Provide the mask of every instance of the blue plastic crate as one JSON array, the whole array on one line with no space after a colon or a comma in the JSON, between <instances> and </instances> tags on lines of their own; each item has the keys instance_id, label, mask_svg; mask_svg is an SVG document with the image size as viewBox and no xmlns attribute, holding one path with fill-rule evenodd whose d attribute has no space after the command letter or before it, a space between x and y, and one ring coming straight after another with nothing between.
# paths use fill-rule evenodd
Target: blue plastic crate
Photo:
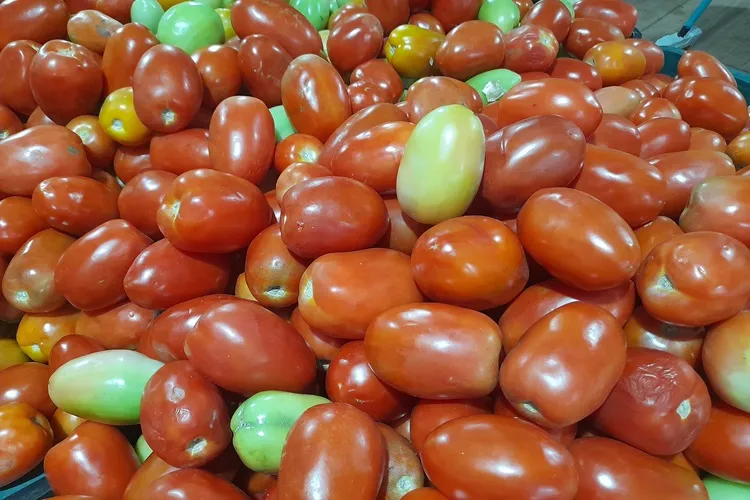
<instances>
[{"instance_id":1,"label":"blue plastic crate","mask_svg":"<svg viewBox=\"0 0 750 500\"><path fill-rule=\"evenodd\" d=\"M663 48L665 56L665 62L662 73L672 76L677 76L677 64L685 51L675 48L668 47ZM750 74L735 69L729 68L737 81L738 88L745 98L750 104Z\"/></svg>"}]
</instances>

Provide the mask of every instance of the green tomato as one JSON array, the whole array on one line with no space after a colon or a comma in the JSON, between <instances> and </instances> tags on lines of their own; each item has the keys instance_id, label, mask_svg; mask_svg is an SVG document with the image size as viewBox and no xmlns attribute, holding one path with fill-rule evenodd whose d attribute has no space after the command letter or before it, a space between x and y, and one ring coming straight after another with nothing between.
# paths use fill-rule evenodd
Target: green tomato
<instances>
[{"instance_id":1,"label":"green tomato","mask_svg":"<svg viewBox=\"0 0 750 500\"><path fill-rule=\"evenodd\" d=\"M164 14L164 11L161 5L155 0L135 0L131 7L131 20L135 23L141 24L147 28L153 33L156 34L160 20Z\"/></svg>"},{"instance_id":2,"label":"green tomato","mask_svg":"<svg viewBox=\"0 0 750 500\"><path fill-rule=\"evenodd\" d=\"M146 441L142 434L138 439L136 443L135 450L138 457L141 463L145 462L148 457L152 454L152 450Z\"/></svg>"},{"instance_id":3,"label":"green tomato","mask_svg":"<svg viewBox=\"0 0 750 500\"><path fill-rule=\"evenodd\" d=\"M290 0L289 4L306 17L315 28L317 30L325 29L331 12L329 2L328 0Z\"/></svg>"},{"instance_id":4,"label":"green tomato","mask_svg":"<svg viewBox=\"0 0 750 500\"><path fill-rule=\"evenodd\" d=\"M231 420L230 427L234 435L233 445L243 463L253 471L272 473L278 472L283 448L288 434L294 424L307 409L317 405L331 403L328 399L317 396L274 391L265 391L254 395L240 405Z\"/></svg>"},{"instance_id":5,"label":"green tomato","mask_svg":"<svg viewBox=\"0 0 750 500\"><path fill-rule=\"evenodd\" d=\"M141 400L146 383L150 378L163 364L135 351L125 350L109 350L89 354L72 360L60 367L50 378L48 388L49 395L56 406L68 413L90 420L111 425L131 425L139 422Z\"/></svg>"},{"instance_id":6,"label":"green tomato","mask_svg":"<svg viewBox=\"0 0 750 500\"><path fill-rule=\"evenodd\" d=\"M476 75L465 82L478 92L485 106L498 100L504 96L511 88L521 82L521 76L515 72L505 69L495 69Z\"/></svg>"},{"instance_id":7,"label":"green tomato","mask_svg":"<svg viewBox=\"0 0 750 500\"><path fill-rule=\"evenodd\" d=\"M478 19L492 23L499 27L504 34L506 34L519 25L520 19L520 12L513 0L484 0L479 10Z\"/></svg>"},{"instance_id":8,"label":"green tomato","mask_svg":"<svg viewBox=\"0 0 750 500\"><path fill-rule=\"evenodd\" d=\"M732 482L726 480L715 476L708 475L703 480L705 486L708 491L710 500L746 500L750 499L750 485Z\"/></svg>"},{"instance_id":9,"label":"green tomato","mask_svg":"<svg viewBox=\"0 0 750 500\"><path fill-rule=\"evenodd\" d=\"M437 108L421 119L414 129L406 145L397 175L397 198L404 213L421 223L433 225L448 219L463 215L469 207L478 191L483 172L485 152L483 128L481 122L472 111L460 105L448 105Z\"/></svg>"},{"instance_id":10,"label":"green tomato","mask_svg":"<svg viewBox=\"0 0 750 500\"><path fill-rule=\"evenodd\" d=\"M168 10L161 19L158 26L157 37L161 43L172 45L180 48L188 54L192 54L199 49L224 42L224 27L220 16L211 6L193 1L176 4Z\"/></svg>"},{"instance_id":11,"label":"green tomato","mask_svg":"<svg viewBox=\"0 0 750 500\"><path fill-rule=\"evenodd\" d=\"M274 107L270 108L270 110L274 123L276 139L277 143L296 132L290 121L288 116L282 104Z\"/></svg>"}]
</instances>

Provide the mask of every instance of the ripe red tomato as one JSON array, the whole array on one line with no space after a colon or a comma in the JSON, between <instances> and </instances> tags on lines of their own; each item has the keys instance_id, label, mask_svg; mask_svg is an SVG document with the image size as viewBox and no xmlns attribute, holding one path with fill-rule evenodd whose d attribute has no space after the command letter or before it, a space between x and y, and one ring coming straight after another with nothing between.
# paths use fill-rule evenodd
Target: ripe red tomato
<instances>
[{"instance_id":1,"label":"ripe red tomato","mask_svg":"<svg viewBox=\"0 0 750 500\"><path fill-rule=\"evenodd\" d=\"M51 350L48 363L50 374L54 373L59 367L71 360L89 354L105 350L104 346L96 340L92 338L78 334L67 335L54 344Z\"/></svg>"},{"instance_id":2,"label":"ripe red tomato","mask_svg":"<svg viewBox=\"0 0 750 500\"><path fill-rule=\"evenodd\" d=\"M460 80L466 80L478 74L501 67L505 54L505 43L500 28L489 22L478 20L471 20L462 23L450 32L438 49L436 57L437 66L443 75Z\"/></svg>"},{"instance_id":3,"label":"ripe red tomato","mask_svg":"<svg viewBox=\"0 0 750 500\"><path fill-rule=\"evenodd\" d=\"M433 431L445 423L456 419L473 415L489 414L491 409L491 399L487 397L473 399L459 399L443 401L421 400L412 409L410 421L410 440L417 451L421 452L424 446L424 442Z\"/></svg>"},{"instance_id":4,"label":"ripe red tomato","mask_svg":"<svg viewBox=\"0 0 750 500\"><path fill-rule=\"evenodd\" d=\"M41 462L53 442L53 433L47 418L27 403L15 402L0 405L0 427L3 431L0 435L0 459L4 465L0 475L0 488L23 476Z\"/></svg>"},{"instance_id":5,"label":"ripe red tomato","mask_svg":"<svg viewBox=\"0 0 750 500\"><path fill-rule=\"evenodd\" d=\"M701 357L701 351L704 341L705 331L704 327L682 327L662 322L649 315L643 307L638 307L624 327L628 348L636 348L641 347L671 353L687 362L691 366L695 368Z\"/></svg>"},{"instance_id":6,"label":"ripe red tomato","mask_svg":"<svg viewBox=\"0 0 750 500\"><path fill-rule=\"evenodd\" d=\"M173 471L153 480L143 493L144 497L155 500L169 500L173 498L214 498L218 500L248 500L247 496L235 486L215 475L200 469L186 469Z\"/></svg>"},{"instance_id":7,"label":"ripe red tomato","mask_svg":"<svg viewBox=\"0 0 750 500\"><path fill-rule=\"evenodd\" d=\"M284 73L293 59L285 49L278 39L260 34L251 34L243 39L239 48L239 66L243 81L252 95L263 101L269 107L281 104L281 80Z\"/></svg>"}]
</instances>

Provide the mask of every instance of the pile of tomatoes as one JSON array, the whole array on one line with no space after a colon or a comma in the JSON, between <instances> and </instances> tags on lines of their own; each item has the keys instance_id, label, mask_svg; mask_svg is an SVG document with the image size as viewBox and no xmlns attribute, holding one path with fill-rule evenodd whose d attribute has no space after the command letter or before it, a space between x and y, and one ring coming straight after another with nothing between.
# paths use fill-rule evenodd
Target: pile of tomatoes
<instances>
[{"instance_id":1,"label":"pile of tomatoes","mask_svg":"<svg viewBox=\"0 0 750 500\"><path fill-rule=\"evenodd\" d=\"M652 42L631 38L638 11L623 0L196 0L3 0L0 14L0 487L14 486L42 466L56 498L71 500L376 500L608 500L747 500L750 496L750 129L747 104L731 71L705 51L687 51L674 78L661 74L665 54Z\"/></svg>"}]
</instances>

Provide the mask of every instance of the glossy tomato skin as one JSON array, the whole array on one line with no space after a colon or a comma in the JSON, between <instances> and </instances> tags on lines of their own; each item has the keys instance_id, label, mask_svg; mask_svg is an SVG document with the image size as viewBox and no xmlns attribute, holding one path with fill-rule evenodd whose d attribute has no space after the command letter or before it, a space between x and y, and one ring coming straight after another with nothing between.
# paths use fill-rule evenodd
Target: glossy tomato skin
<instances>
[{"instance_id":1,"label":"glossy tomato skin","mask_svg":"<svg viewBox=\"0 0 750 500\"><path fill-rule=\"evenodd\" d=\"M282 102L292 124L296 131L314 136L322 141L326 141L333 133L352 113L350 99L343 80L334 67L323 59L315 55L304 55L295 59L284 74L281 85Z\"/></svg>"},{"instance_id":2,"label":"glossy tomato skin","mask_svg":"<svg viewBox=\"0 0 750 500\"><path fill-rule=\"evenodd\" d=\"M630 113L629 118L634 125L639 126L653 119L663 117L668 118L681 119L681 115L677 107L670 101L662 97L653 97L645 99Z\"/></svg>"},{"instance_id":3,"label":"glossy tomato skin","mask_svg":"<svg viewBox=\"0 0 750 500\"><path fill-rule=\"evenodd\" d=\"M307 410L292 427L283 450L278 483L278 500L306 499L317 493L330 500L350 499L354 494L366 498L375 498L382 482L387 459L384 439L370 417L362 411L344 403L329 403L315 406Z\"/></svg>"},{"instance_id":4,"label":"glossy tomato skin","mask_svg":"<svg viewBox=\"0 0 750 500\"><path fill-rule=\"evenodd\" d=\"M611 439L600 437L588 437L575 440L569 449L575 461L579 477L577 498L634 498L658 498L668 500L706 500L708 496L704 486L695 473L662 459L649 455L626 444Z\"/></svg>"},{"instance_id":5,"label":"glossy tomato skin","mask_svg":"<svg viewBox=\"0 0 750 500\"><path fill-rule=\"evenodd\" d=\"M39 232L49 227L47 224L34 210L30 199L18 196L11 196L0 201L0 253L13 256L26 241Z\"/></svg>"},{"instance_id":6,"label":"glossy tomato skin","mask_svg":"<svg viewBox=\"0 0 750 500\"><path fill-rule=\"evenodd\" d=\"M37 43L27 40L17 40L11 42L0 51L0 101L17 113L29 116L37 106L29 81L29 69L32 61L41 46Z\"/></svg>"},{"instance_id":7,"label":"glossy tomato skin","mask_svg":"<svg viewBox=\"0 0 750 500\"><path fill-rule=\"evenodd\" d=\"M72 131L64 127L56 125L41 125L20 132L0 142L0 191L12 195L30 196L39 183L51 177L70 175L90 175L91 167L80 138ZM32 149L39 154L29 155L26 153Z\"/></svg>"},{"instance_id":8,"label":"glossy tomato skin","mask_svg":"<svg viewBox=\"0 0 750 500\"><path fill-rule=\"evenodd\" d=\"M281 236L288 249L303 258L315 258L327 253L358 250L373 246L383 235L387 229L388 215L383 199L371 188L355 180L341 177L325 177L306 181L296 185L288 190L282 201Z\"/></svg>"},{"instance_id":9,"label":"glossy tomato skin","mask_svg":"<svg viewBox=\"0 0 750 500\"><path fill-rule=\"evenodd\" d=\"M659 96L660 94L657 88L652 84L641 79L635 79L622 83L621 86L628 88L635 91L641 98L643 100Z\"/></svg>"},{"instance_id":10,"label":"glossy tomato skin","mask_svg":"<svg viewBox=\"0 0 750 500\"><path fill-rule=\"evenodd\" d=\"M232 24L237 34L241 38L254 34L261 34L278 41L285 50L293 59L303 54L319 54L323 48L321 38L311 23L298 11L290 5L272 0L242 0L232 5Z\"/></svg>"},{"instance_id":11,"label":"glossy tomato skin","mask_svg":"<svg viewBox=\"0 0 750 500\"><path fill-rule=\"evenodd\" d=\"M222 101L238 92L242 84L242 79L239 67L239 60L238 51L231 47L219 45L212 45L198 50L191 56L202 77L203 83L203 107L213 109Z\"/></svg>"},{"instance_id":12,"label":"glossy tomato skin","mask_svg":"<svg viewBox=\"0 0 750 500\"><path fill-rule=\"evenodd\" d=\"M703 349L703 367L712 388L722 399L737 408L747 412L750 408L750 399L742 384L736 383L747 370L744 365L742 352L747 348L747 326L750 321L750 311L744 310L727 320L710 328Z\"/></svg>"},{"instance_id":13,"label":"glossy tomato skin","mask_svg":"<svg viewBox=\"0 0 750 500\"><path fill-rule=\"evenodd\" d=\"M69 306L65 306L53 312L36 314L28 313L20 321L16 334L16 340L23 351L33 360L39 362L47 362L54 345L65 336L74 333L79 311Z\"/></svg>"},{"instance_id":14,"label":"glossy tomato skin","mask_svg":"<svg viewBox=\"0 0 750 500\"><path fill-rule=\"evenodd\" d=\"M214 306L203 315L195 328L185 335L184 347L188 360L214 383L227 390L248 395L264 390L302 391L312 383L316 374L315 356L298 333L285 321L271 312L252 302L243 300Z\"/></svg>"},{"instance_id":15,"label":"glossy tomato skin","mask_svg":"<svg viewBox=\"0 0 750 500\"><path fill-rule=\"evenodd\" d=\"M388 460L383 480L383 484L378 495L378 500L399 500L409 492L422 487L424 483L424 473L418 455L408 439L401 435L394 429L382 423L377 423L377 427L385 441Z\"/></svg>"},{"instance_id":16,"label":"glossy tomato skin","mask_svg":"<svg viewBox=\"0 0 750 500\"><path fill-rule=\"evenodd\" d=\"M378 379L367 363L363 341L352 341L341 347L331 361L326 376L326 392L331 401L349 404L364 412L376 421L392 421L406 414L411 408L414 402L413 398L390 387Z\"/></svg>"},{"instance_id":17,"label":"glossy tomato skin","mask_svg":"<svg viewBox=\"0 0 750 500\"><path fill-rule=\"evenodd\" d=\"M40 363L28 362L12 366L0 371L0 406L12 403L25 403L31 406L46 416L50 418L56 409L49 396L47 389L50 373L46 365Z\"/></svg>"},{"instance_id":18,"label":"glossy tomato skin","mask_svg":"<svg viewBox=\"0 0 750 500\"><path fill-rule=\"evenodd\" d=\"M727 142L719 133L698 127L693 127L691 130L691 140L689 148L691 150L715 150L723 153L727 152Z\"/></svg>"},{"instance_id":19,"label":"glossy tomato skin","mask_svg":"<svg viewBox=\"0 0 750 500\"><path fill-rule=\"evenodd\" d=\"M433 15L425 12L418 12L413 14L409 17L408 24L415 25L444 35L446 32L441 22Z\"/></svg>"},{"instance_id":20,"label":"glossy tomato skin","mask_svg":"<svg viewBox=\"0 0 750 500\"><path fill-rule=\"evenodd\" d=\"M500 28L489 22L478 20L471 20L463 23L452 30L441 44L436 55L436 63L442 74L463 81L480 73L501 67L505 54L505 45L502 32Z\"/></svg>"},{"instance_id":21,"label":"glossy tomato skin","mask_svg":"<svg viewBox=\"0 0 750 500\"><path fill-rule=\"evenodd\" d=\"M562 306L550 313L530 327L521 340L502 363L500 373L501 387L505 396L517 411L534 422L547 427L563 427L576 423L589 415L602 404L622 373L626 357L626 342L621 328L610 314L597 306L583 302L576 302ZM579 360L584 351L586 362ZM554 378L562 370L561 380ZM596 331L596 341L592 336Z\"/></svg>"},{"instance_id":22,"label":"glossy tomato skin","mask_svg":"<svg viewBox=\"0 0 750 500\"><path fill-rule=\"evenodd\" d=\"M19 118L14 112L4 105L0 104L0 140L4 139L23 130L24 128Z\"/></svg>"},{"instance_id":23,"label":"glossy tomato skin","mask_svg":"<svg viewBox=\"0 0 750 500\"><path fill-rule=\"evenodd\" d=\"M682 327L662 322L649 315L643 307L638 307L624 327L628 348L645 348L670 353L680 358L695 368L700 360L702 347L704 342L705 331L704 327Z\"/></svg>"},{"instance_id":24,"label":"glossy tomato skin","mask_svg":"<svg viewBox=\"0 0 750 500\"><path fill-rule=\"evenodd\" d=\"M147 50L140 59L133 75L132 81L134 105L136 113L143 124L150 129L157 132L172 133L186 128L200 108L203 96L203 82L195 62L182 49L169 45L157 45Z\"/></svg>"},{"instance_id":25,"label":"glossy tomato skin","mask_svg":"<svg viewBox=\"0 0 750 500\"><path fill-rule=\"evenodd\" d=\"M48 452L44 460L44 471L54 492L61 495L74 494L90 495L99 498L112 500L121 498L129 480L139 467L140 463L133 449L123 434L114 427L89 421L79 425L71 435Z\"/></svg>"},{"instance_id":26,"label":"glossy tomato skin","mask_svg":"<svg viewBox=\"0 0 750 500\"><path fill-rule=\"evenodd\" d=\"M622 41L622 42L636 48L643 53L647 61L645 73L647 75L651 75L659 72L663 68L665 58L663 50L651 40L628 38Z\"/></svg>"},{"instance_id":27,"label":"glossy tomato skin","mask_svg":"<svg viewBox=\"0 0 750 500\"><path fill-rule=\"evenodd\" d=\"M581 18L577 16L571 23L569 33L564 45L567 52L579 58L583 59L587 51L599 43L607 41L623 41L624 38L622 33L613 23L594 18Z\"/></svg>"},{"instance_id":28,"label":"glossy tomato skin","mask_svg":"<svg viewBox=\"0 0 750 500\"><path fill-rule=\"evenodd\" d=\"M257 98L244 96L235 96L224 100L214 112L209 127L209 146L210 160L214 169L241 177L257 185L263 180L271 165L274 155L275 136L273 118L264 103Z\"/></svg>"},{"instance_id":29,"label":"glossy tomato skin","mask_svg":"<svg viewBox=\"0 0 750 500\"><path fill-rule=\"evenodd\" d=\"M261 100L269 107L281 104L281 80L284 73L293 59L278 40L261 34L252 34L242 40L239 50L239 67L242 78L251 95Z\"/></svg>"},{"instance_id":30,"label":"glossy tomato skin","mask_svg":"<svg viewBox=\"0 0 750 500\"><path fill-rule=\"evenodd\" d=\"M295 133L281 140L276 146L274 154L274 167L276 171L280 173L290 166L295 163L317 163L319 157L323 148L323 143L315 137L305 134Z\"/></svg>"},{"instance_id":31,"label":"glossy tomato skin","mask_svg":"<svg viewBox=\"0 0 750 500\"><path fill-rule=\"evenodd\" d=\"M565 3L560 0L553 0L535 5L528 11L527 15L522 15L522 25L530 24L542 26L550 30L554 35L558 42L563 42L568 35L572 21L573 15Z\"/></svg>"},{"instance_id":32,"label":"glossy tomato skin","mask_svg":"<svg viewBox=\"0 0 750 500\"><path fill-rule=\"evenodd\" d=\"M690 77L713 78L719 79L736 86L737 82L732 74L717 58L706 52L698 50L688 50L682 56L679 61L677 69L677 73L679 77Z\"/></svg>"},{"instance_id":33,"label":"glossy tomato skin","mask_svg":"<svg viewBox=\"0 0 750 500\"><path fill-rule=\"evenodd\" d=\"M363 81L377 86L384 90L388 96L390 102L395 102L400 99L404 89L404 85L395 69L386 61L382 59L374 59L363 63L356 67L352 72L350 76L350 82L353 84L359 81Z\"/></svg>"},{"instance_id":34,"label":"glossy tomato skin","mask_svg":"<svg viewBox=\"0 0 750 500\"><path fill-rule=\"evenodd\" d=\"M735 238L747 246L750 245L750 228L746 223L750 218L750 178L738 176L722 176L707 179L694 187L689 200L680 218L680 226L685 232L706 231L716 231Z\"/></svg>"},{"instance_id":35,"label":"glossy tomato skin","mask_svg":"<svg viewBox=\"0 0 750 500\"><path fill-rule=\"evenodd\" d=\"M552 78L542 80L523 82L515 86L500 100L486 107L483 111L501 127L514 123L526 118L548 114L557 115L570 120L578 126L586 137L590 136L596 129L601 121L602 115L602 108L596 100L593 93L583 84L572 81Z\"/></svg>"},{"instance_id":36,"label":"glossy tomato skin","mask_svg":"<svg viewBox=\"0 0 750 500\"><path fill-rule=\"evenodd\" d=\"M676 236L655 248L645 259L636 277L637 290L645 308L653 316L662 321L685 326L703 326L729 318L743 308L750 295L750 284L747 279L750 268L750 250L737 240L721 233L707 232L697 232Z\"/></svg>"},{"instance_id":37,"label":"glossy tomato skin","mask_svg":"<svg viewBox=\"0 0 750 500\"><path fill-rule=\"evenodd\" d=\"M570 186L574 188L592 195L612 208L632 227L638 227L656 218L664 207L667 191L667 185L660 171L648 162L630 154L608 148L587 145L581 173Z\"/></svg>"},{"instance_id":38,"label":"glossy tomato skin","mask_svg":"<svg viewBox=\"0 0 750 500\"><path fill-rule=\"evenodd\" d=\"M464 417L491 413L491 398L487 397L473 399L461 399L440 401L430 400L420 400L412 409L410 420L410 441L418 452L422 451L426 439L436 429L447 422Z\"/></svg>"},{"instance_id":39,"label":"glossy tomato skin","mask_svg":"<svg viewBox=\"0 0 750 500\"><path fill-rule=\"evenodd\" d=\"M157 213L163 199L177 175L169 172L157 170L149 170L136 175L127 183L118 196L118 208L121 218L129 222L140 231L154 240L158 240L164 237L157 224Z\"/></svg>"},{"instance_id":40,"label":"glossy tomato skin","mask_svg":"<svg viewBox=\"0 0 750 500\"><path fill-rule=\"evenodd\" d=\"M614 24L626 37L630 36L634 28L638 18L638 11L633 5L621 0L583 0L575 4L575 13L576 17L600 19Z\"/></svg>"},{"instance_id":41,"label":"glossy tomato skin","mask_svg":"<svg viewBox=\"0 0 750 500\"><path fill-rule=\"evenodd\" d=\"M62 253L74 242L74 238L52 229L47 229L30 238L18 251L10 262L3 277L2 288L5 299L13 306L25 312L37 313L54 311L66 303L65 299L54 283L54 269Z\"/></svg>"},{"instance_id":42,"label":"glossy tomato skin","mask_svg":"<svg viewBox=\"0 0 750 500\"><path fill-rule=\"evenodd\" d=\"M214 498L224 500L247 500L248 498L242 491L230 483L211 473L198 469L185 469L170 472L154 480L144 491L145 498L156 500L166 500L176 497L195 498Z\"/></svg>"},{"instance_id":43,"label":"glossy tomato skin","mask_svg":"<svg viewBox=\"0 0 750 500\"><path fill-rule=\"evenodd\" d=\"M430 226L419 223L404 213L395 195L384 197L384 200L389 216L389 223L388 228L378 244L378 246L392 249L410 255L417 240Z\"/></svg>"},{"instance_id":44,"label":"glossy tomato skin","mask_svg":"<svg viewBox=\"0 0 750 500\"><path fill-rule=\"evenodd\" d=\"M407 500L447 500L447 497L434 488L424 487L411 491L401 498Z\"/></svg>"},{"instance_id":45,"label":"glossy tomato skin","mask_svg":"<svg viewBox=\"0 0 750 500\"><path fill-rule=\"evenodd\" d=\"M585 85L594 92L602 87L602 78L597 69L590 65L576 59L566 57L556 58L548 70L551 78L559 78L577 81ZM556 2L561 0L552 0Z\"/></svg>"},{"instance_id":46,"label":"glossy tomato skin","mask_svg":"<svg viewBox=\"0 0 750 500\"><path fill-rule=\"evenodd\" d=\"M437 18L447 31L451 30L462 23L476 18L481 4L481 2L477 0L432 0L430 8L433 16Z\"/></svg>"},{"instance_id":47,"label":"glossy tomato skin","mask_svg":"<svg viewBox=\"0 0 750 500\"><path fill-rule=\"evenodd\" d=\"M135 23L128 23L117 30L110 38L105 47L102 59L102 69L105 80L105 91L107 95L120 88L132 86L133 76L138 63L140 59L146 51L159 43L155 36L145 26Z\"/></svg>"},{"instance_id":48,"label":"glossy tomato skin","mask_svg":"<svg viewBox=\"0 0 750 500\"><path fill-rule=\"evenodd\" d=\"M614 114L605 113L599 126L592 135L588 139L587 143L606 148L615 149L636 156L640 156L641 145L640 133L635 125L627 118Z\"/></svg>"},{"instance_id":49,"label":"glossy tomato skin","mask_svg":"<svg viewBox=\"0 0 750 500\"><path fill-rule=\"evenodd\" d=\"M502 222L487 217L467 216L447 220L429 229L417 240L411 255L412 272L419 287L427 296L436 301L479 310L489 309L509 302L522 291L528 280L529 272L523 248L515 234Z\"/></svg>"},{"instance_id":50,"label":"glossy tomato skin","mask_svg":"<svg viewBox=\"0 0 750 500\"><path fill-rule=\"evenodd\" d=\"M360 13L348 17L338 22L330 32L326 45L328 58L335 68L342 74L347 74L363 63L376 58L379 54L383 43L383 27L377 16L369 13Z\"/></svg>"},{"instance_id":51,"label":"glossy tomato skin","mask_svg":"<svg viewBox=\"0 0 750 500\"><path fill-rule=\"evenodd\" d=\"M117 145L107 134L100 124L98 117L90 115L82 115L72 120L65 126L74 132L81 138L88 159L93 168L106 169L111 168L117 149Z\"/></svg>"},{"instance_id":52,"label":"glossy tomato skin","mask_svg":"<svg viewBox=\"0 0 750 500\"><path fill-rule=\"evenodd\" d=\"M113 160L115 173L120 180L124 183L128 182L140 172L151 169L149 145L143 146L120 146L117 151Z\"/></svg>"},{"instance_id":53,"label":"glossy tomato skin","mask_svg":"<svg viewBox=\"0 0 750 500\"><path fill-rule=\"evenodd\" d=\"M298 308L295 308L290 317L290 323L305 340L307 344L313 352L318 360L325 361L329 361L333 359L341 346L349 341L346 339L339 339L328 335L318 330L313 328L305 322L300 313Z\"/></svg>"},{"instance_id":54,"label":"glossy tomato skin","mask_svg":"<svg viewBox=\"0 0 750 500\"><path fill-rule=\"evenodd\" d=\"M524 416L516 410L499 390L494 399L492 414L510 417L536 425L532 420ZM567 447L575 440L578 429L578 424L572 424L572 425L559 428L540 427L543 429L554 439Z\"/></svg>"},{"instance_id":55,"label":"glossy tomato skin","mask_svg":"<svg viewBox=\"0 0 750 500\"><path fill-rule=\"evenodd\" d=\"M230 264L227 256L221 255L206 255L180 251L165 239L152 244L141 253L132 264L124 278L124 287L129 299L136 304L147 309L165 309L189 299L223 291L228 282Z\"/></svg>"},{"instance_id":56,"label":"glossy tomato skin","mask_svg":"<svg viewBox=\"0 0 750 500\"><path fill-rule=\"evenodd\" d=\"M82 312L76 324L76 333L96 339L109 349L135 349L138 345L141 337L156 316L156 312L139 306L130 302L124 302L113 306L93 311Z\"/></svg>"},{"instance_id":57,"label":"glossy tomato skin","mask_svg":"<svg viewBox=\"0 0 750 500\"><path fill-rule=\"evenodd\" d=\"M91 9L85 9L73 15L68 21L67 25L68 37L70 41L81 45L98 54L103 54L106 45L109 39L122 25L120 22L105 14L97 10Z\"/></svg>"},{"instance_id":58,"label":"glossy tomato skin","mask_svg":"<svg viewBox=\"0 0 750 500\"><path fill-rule=\"evenodd\" d=\"M639 78L644 74L646 67L646 59L642 52L632 46L616 41L604 41L589 49L583 57L583 61L594 66L600 74L605 86L618 85Z\"/></svg>"},{"instance_id":59,"label":"glossy tomato skin","mask_svg":"<svg viewBox=\"0 0 750 500\"><path fill-rule=\"evenodd\" d=\"M624 283L634 275L640 262L640 250L634 234L625 221L613 210L584 192L563 188L538 190L524 206L518 216L518 234L523 245L530 256L561 281L585 290L603 290ZM609 242L610 249L605 253L593 242L600 239ZM587 233L579 233L579 227L587 227Z\"/></svg>"},{"instance_id":60,"label":"glossy tomato skin","mask_svg":"<svg viewBox=\"0 0 750 500\"><path fill-rule=\"evenodd\" d=\"M481 397L490 393L497 383L497 371L501 346L500 330L492 320L478 312L444 304L415 304L396 307L380 315L371 323L365 336L365 351L368 362L377 376L382 380L397 389L416 397L435 399L449 399ZM449 352L440 348L447 342L456 347ZM434 374L430 378L423 377L424 373Z\"/></svg>"},{"instance_id":61,"label":"glossy tomato skin","mask_svg":"<svg viewBox=\"0 0 750 500\"><path fill-rule=\"evenodd\" d=\"M63 40L53 40L43 45L33 60L29 69L29 80L34 97L41 110L55 122L64 125L77 116L95 113L103 87L103 80L100 59L92 52L83 46Z\"/></svg>"},{"instance_id":62,"label":"glossy tomato skin","mask_svg":"<svg viewBox=\"0 0 750 500\"><path fill-rule=\"evenodd\" d=\"M428 437L420 454L426 473L433 485L453 499L463 496L492 499L533 498L549 495L561 499L574 499L576 491L576 470L570 453L541 429L529 423L508 417L493 415L475 415L450 421L437 429ZM486 466L492 464L512 464L513 474L506 473L504 467Z\"/></svg>"},{"instance_id":63,"label":"glossy tomato skin","mask_svg":"<svg viewBox=\"0 0 750 500\"><path fill-rule=\"evenodd\" d=\"M209 158L208 133L207 129L187 129L179 132L154 137L149 144L149 152L151 163L154 169L170 172L179 175L191 170L211 168L211 163Z\"/></svg>"},{"instance_id":64,"label":"glossy tomato skin","mask_svg":"<svg viewBox=\"0 0 750 500\"><path fill-rule=\"evenodd\" d=\"M53 432L47 419L38 411L26 403L9 403L0 406L0 424L4 432L0 436L0 457L4 464L3 470L0 474L0 487L3 487L30 472L36 465L40 463L53 442Z\"/></svg>"},{"instance_id":65,"label":"glossy tomato skin","mask_svg":"<svg viewBox=\"0 0 750 500\"><path fill-rule=\"evenodd\" d=\"M638 126L639 133L642 141L641 158L649 159L662 154L684 151L688 149L690 144L690 126L685 122L676 118L661 117L654 118Z\"/></svg>"},{"instance_id":66,"label":"glossy tomato skin","mask_svg":"<svg viewBox=\"0 0 750 500\"><path fill-rule=\"evenodd\" d=\"M406 100L409 112L409 120L416 124L430 112L442 106L453 104L459 104L477 113L481 111L482 105L481 98L476 90L466 83L449 77L436 76L422 78L413 84L409 89Z\"/></svg>"},{"instance_id":67,"label":"glossy tomato skin","mask_svg":"<svg viewBox=\"0 0 750 500\"><path fill-rule=\"evenodd\" d=\"M42 43L55 39L63 39L66 35L66 24L68 20L68 9L65 2L61 0L36 0L31 2L16 0L4 3L0 9L0 34L0 50L15 40L31 40L35 42Z\"/></svg>"},{"instance_id":68,"label":"glossy tomato skin","mask_svg":"<svg viewBox=\"0 0 750 500\"><path fill-rule=\"evenodd\" d=\"M389 96L387 92L378 86L364 81L351 84L347 88L347 92L350 98L352 113L355 113L360 110L364 109L377 103L385 103L390 102Z\"/></svg>"},{"instance_id":69,"label":"glossy tomato skin","mask_svg":"<svg viewBox=\"0 0 750 500\"><path fill-rule=\"evenodd\" d=\"M89 354L105 350L105 347L96 340L82 335L75 334L71 335L67 335L54 344L51 350L48 363L50 374L54 373L59 367L71 360Z\"/></svg>"},{"instance_id":70,"label":"glossy tomato skin","mask_svg":"<svg viewBox=\"0 0 750 500\"><path fill-rule=\"evenodd\" d=\"M675 103L683 118L690 126L705 128L716 132L727 138L734 138L744 127L748 118L747 104L741 93L731 84L725 81L713 78L693 78L687 77L683 87L671 98L664 95Z\"/></svg>"},{"instance_id":71,"label":"glossy tomato skin","mask_svg":"<svg viewBox=\"0 0 750 500\"><path fill-rule=\"evenodd\" d=\"M382 26L383 31L387 34L397 27L407 23L410 12L410 4L409 0L370 0L366 5L367 9L377 18ZM332 31L339 25L345 22L343 19L334 25Z\"/></svg>"},{"instance_id":72,"label":"glossy tomato skin","mask_svg":"<svg viewBox=\"0 0 750 500\"><path fill-rule=\"evenodd\" d=\"M503 67L517 73L536 72L546 72L554 61L559 49L559 44L553 32L545 27L534 24L525 24L510 31L505 38L505 56Z\"/></svg>"},{"instance_id":73,"label":"glossy tomato skin","mask_svg":"<svg viewBox=\"0 0 750 500\"><path fill-rule=\"evenodd\" d=\"M315 163L298 162L290 165L280 174L276 182L275 196L274 198L280 208L280 204L284 196L289 189L295 185L308 180L316 178L333 176L333 172L327 168Z\"/></svg>"}]
</instances>

